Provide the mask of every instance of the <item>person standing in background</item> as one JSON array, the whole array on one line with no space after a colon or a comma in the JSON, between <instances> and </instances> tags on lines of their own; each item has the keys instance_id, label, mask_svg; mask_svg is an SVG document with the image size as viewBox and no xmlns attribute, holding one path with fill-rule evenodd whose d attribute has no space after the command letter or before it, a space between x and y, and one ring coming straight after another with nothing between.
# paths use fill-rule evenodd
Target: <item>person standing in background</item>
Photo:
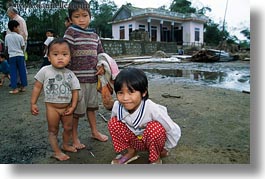
<instances>
[{"instance_id":1,"label":"person standing in background","mask_svg":"<svg viewBox=\"0 0 265 179\"><path fill-rule=\"evenodd\" d=\"M10 20L8 24L8 27L11 32L11 33L6 35L5 40L5 46L6 50L8 53L9 57L10 69L11 85L12 91L9 91L10 94L16 94L20 91L23 92L27 89L24 88L27 86L27 77L25 64L25 60L23 51L24 47L24 42L23 38L19 33L19 23L15 20ZM17 80L18 79L20 79L21 83L21 85L20 89L18 89Z\"/></svg>"},{"instance_id":2,"label":"person standing in background","mask_svg":"<svg viewBox=\"0 0 265 179\"><path fill-rule=\"evenodd\" d=\"M25 60L24 59L25 66L25 70L27 75L26 61L28 59L28 55L26 51L27 47L28 32L26 22L18 13L18 11L15 7L11 6L7 9L7 15L9 16L10 20L15 20L19 23L18 32L23 37L24 41L24 47L23 51ZM21 82L19 78L18 77L17 82L20 86L22 82ZM9 29L7 29L7 34L9 34L11 33Z\"/></svg>"},{"instance_id":3,"label":"person standing in background","mask_svg":"<svg viewBox=\"0 0 265 179\"><path fill-rule=\"evenodd\" d=\"M23 38L25 43L24 52L26 51L27 45L28 34L26 22L19 14L18 16L18 11L15 7L11 6L7 9L7 14L11 20L16 20L19 24L19 34L22 35ZM9 29L7 32L8 33L10 33Z\"/></svg>"},{"instance_id":4,"label":"person standing in background","mask_svg":"<svg viewBox=\"0 0 265 179\"><path fill-rule=\"evenodd\" d=\"M54 30L52 29L48 29L46 32L46 37L47 37L44 43L44 55L43 62L41 66L41 68L44 66L49 65L51 64L49 60L48 59L47 53L48 51L48 46L51 41L54 40Z\"/></svg>"}]
</instances>

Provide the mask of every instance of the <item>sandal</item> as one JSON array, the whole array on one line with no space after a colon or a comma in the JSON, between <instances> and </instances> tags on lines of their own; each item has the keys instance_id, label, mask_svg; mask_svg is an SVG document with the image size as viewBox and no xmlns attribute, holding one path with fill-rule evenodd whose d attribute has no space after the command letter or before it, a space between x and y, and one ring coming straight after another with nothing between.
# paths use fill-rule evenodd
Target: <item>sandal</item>
<instances>
[{"instance_id":1,"label":"sandal","mask_svg":"<svg viewBox=\"0 0 265 179\"><path fill-rule=\"evenodd\" d=\"M130 158L126 157L121 154L120 154L116 156L115 159L111 161L111 164L127 164L138 159L140 156L138 155L136 155ZM118 163L114 163L116 162L114 160L118 160Z\"/></svg>"},{"instance_id":2,"label":"sandal","mask_svg":"<svg viewBox=\"0 0 265 179\"><path fill-rule=\"evenodd\" d=\"M9 94L15 94L19 93L19 90L16 89L16 90L9 91Z\"/></svg>"},{"instance_id":3,"label":"sandal","mask_svg":"<svg viewBox=\"0 0 265 179\"><path fill-rule=\"evenodd\" d=\"M20 91L21 92L25 92L27 90L24 88L20 88L19 92Z\"/></svg>"},{"instance_id":4,"label":"sandal","mask_svg":"<svg viewBox=\"0 0 265 179\"><path fill-rule=\"evenodd\" d=\"M162 160L160 158L159 160L151 163L152 164L162 164Z\"/></svg>"}]
</instances>

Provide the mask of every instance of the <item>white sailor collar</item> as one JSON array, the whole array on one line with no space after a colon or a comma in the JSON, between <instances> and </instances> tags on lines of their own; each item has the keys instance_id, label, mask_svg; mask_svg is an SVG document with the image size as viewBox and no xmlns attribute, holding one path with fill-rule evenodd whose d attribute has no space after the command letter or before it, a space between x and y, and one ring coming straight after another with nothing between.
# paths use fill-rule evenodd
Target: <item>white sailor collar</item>
<instances>
[{"instance_id":1,"label":"white sailor collar","mask_svg":"<svg viewBox=\"0 0 265 179\"><path fill-rule=\"evenodd\" d=\"M124 108L122 104L119 103L118 109L117 110L117 114L118 120L123 121L123 120L127 121L126 118L131 118L133 127L136 129L140 125L142 120L143 120L145 110L145 106L146 102L145 100L142 100L140 105L139 106L136 111L131 114Z\"/></svg>"}]
</instances>

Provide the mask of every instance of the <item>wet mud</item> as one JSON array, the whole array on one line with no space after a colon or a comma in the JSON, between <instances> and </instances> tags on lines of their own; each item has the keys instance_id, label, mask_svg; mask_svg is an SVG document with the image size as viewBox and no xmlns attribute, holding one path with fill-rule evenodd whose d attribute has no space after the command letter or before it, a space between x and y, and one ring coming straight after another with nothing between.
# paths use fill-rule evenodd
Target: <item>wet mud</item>
<instances>
[{"instance_id":1,"label":"wet mud","mask_svg":"<svg viewBox=\"0 0 265 179\"><path fill-rule=\"evenodd\" d=\"M147 73L149 80L149 88L150 98L154 101L167 107L169 115L181 128L182 132L182 136L177 147L171 150L169 156L163 159L163 164L250 164L250 94L244 93L240 90L217 87L209 84L211 82L204 83L195 79L186 79L185 74L189 77L195 74L195 71L204 72L205 80L214 73L219 78L229 71L240 71L249 70L249 62L232 62L215 64L173 63L157 64L147 63L133 66L143 69ZM29 85L26 92L21 93L14 95L8 94L9 88L7 82L0 89L1 93L0 98L1 102L0 115L0 163L7 164L109 164L115 155L111 141L103 142L96 141L91 138L91 132L86 118L81 118L79 124L80 140L88 147L75 153L68 153L71 159L63 162L58 161L51 157L52 151L48 142L47 123L45 117L45 108L43 100L43 96L41 96L38 102L41 111L39 116L32 116L30 113L30 96L34 81L33 78L37 71L36 66L28 65L28 77ZM97 115L97 126L102 133L109 135L107 128L107 122L101 117L102 115L108 120L110 116L110 111L106 110L100 101L100 108ZM148 154L145 152L139 152L140 158L132 163L136 164L148 164ZM241 84L249 81L246 73L246 79L243 78ZM180 72L173 68L181 70L180 78L176 78ZM61 130L60 128L59 142L61 145ZM186 70L190 71L189 75L187 74ZM211 77L214 81L216 77ZM208 70L209 74L205 73Z\"/></svg>"}]
</instances>

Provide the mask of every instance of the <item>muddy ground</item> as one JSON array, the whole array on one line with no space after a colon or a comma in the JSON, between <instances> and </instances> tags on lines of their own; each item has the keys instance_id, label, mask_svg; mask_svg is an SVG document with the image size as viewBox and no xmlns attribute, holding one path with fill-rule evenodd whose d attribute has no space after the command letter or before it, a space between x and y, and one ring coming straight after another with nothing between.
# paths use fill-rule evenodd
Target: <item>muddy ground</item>
<instances>
[{"instance_id":1,"label":"muddy ground","mask_svg":"<svg viewBox=\"0 0 265 179\"><path fill-rule=\"evenodd\" d=\"M170 151L170 156L163 159L163 164L250 164L250 94L232 90L210 87L203 85L197 85L190 83L169 81L161 79L157 80L152 79L149 83L149 88L150 98L154 101L163 105L167 106L169 114L172 118L181 128L182 132L182 136L177 147ZM28 79L29 85L26 92L13 95L8 94L9 89L7 81L0 89L0 99L1 103L0 114L0 163L9 164L109 164L115 155L112 145L111 140L103 143L90 138L90 130L89 125L85 117L80 119L79 128L81 141L88 147L75 153L68 153L71 157L69 161L60 162L52 158L51 159L52 151L47 139L47 125L45 117L45 107L43 101L43 96L41 96L38 103L41 112L39 116L31 116L29 107L31 91L34 82L33 77L39 68L28 65ZM97 125L101 132L109 135L107 128L107 124L97 113ZM146 152L139 152L140 158L132 163L148 164L148 156ZM110 115L110 111L105 110L101 102L99 111L107 120ZM240 68L240 65L249 67L249 62L231 62L230 65ZM91 150L95 157L90 154ZM61 137L59 141L61 144Z\"/></svg>"}]
</instances>

